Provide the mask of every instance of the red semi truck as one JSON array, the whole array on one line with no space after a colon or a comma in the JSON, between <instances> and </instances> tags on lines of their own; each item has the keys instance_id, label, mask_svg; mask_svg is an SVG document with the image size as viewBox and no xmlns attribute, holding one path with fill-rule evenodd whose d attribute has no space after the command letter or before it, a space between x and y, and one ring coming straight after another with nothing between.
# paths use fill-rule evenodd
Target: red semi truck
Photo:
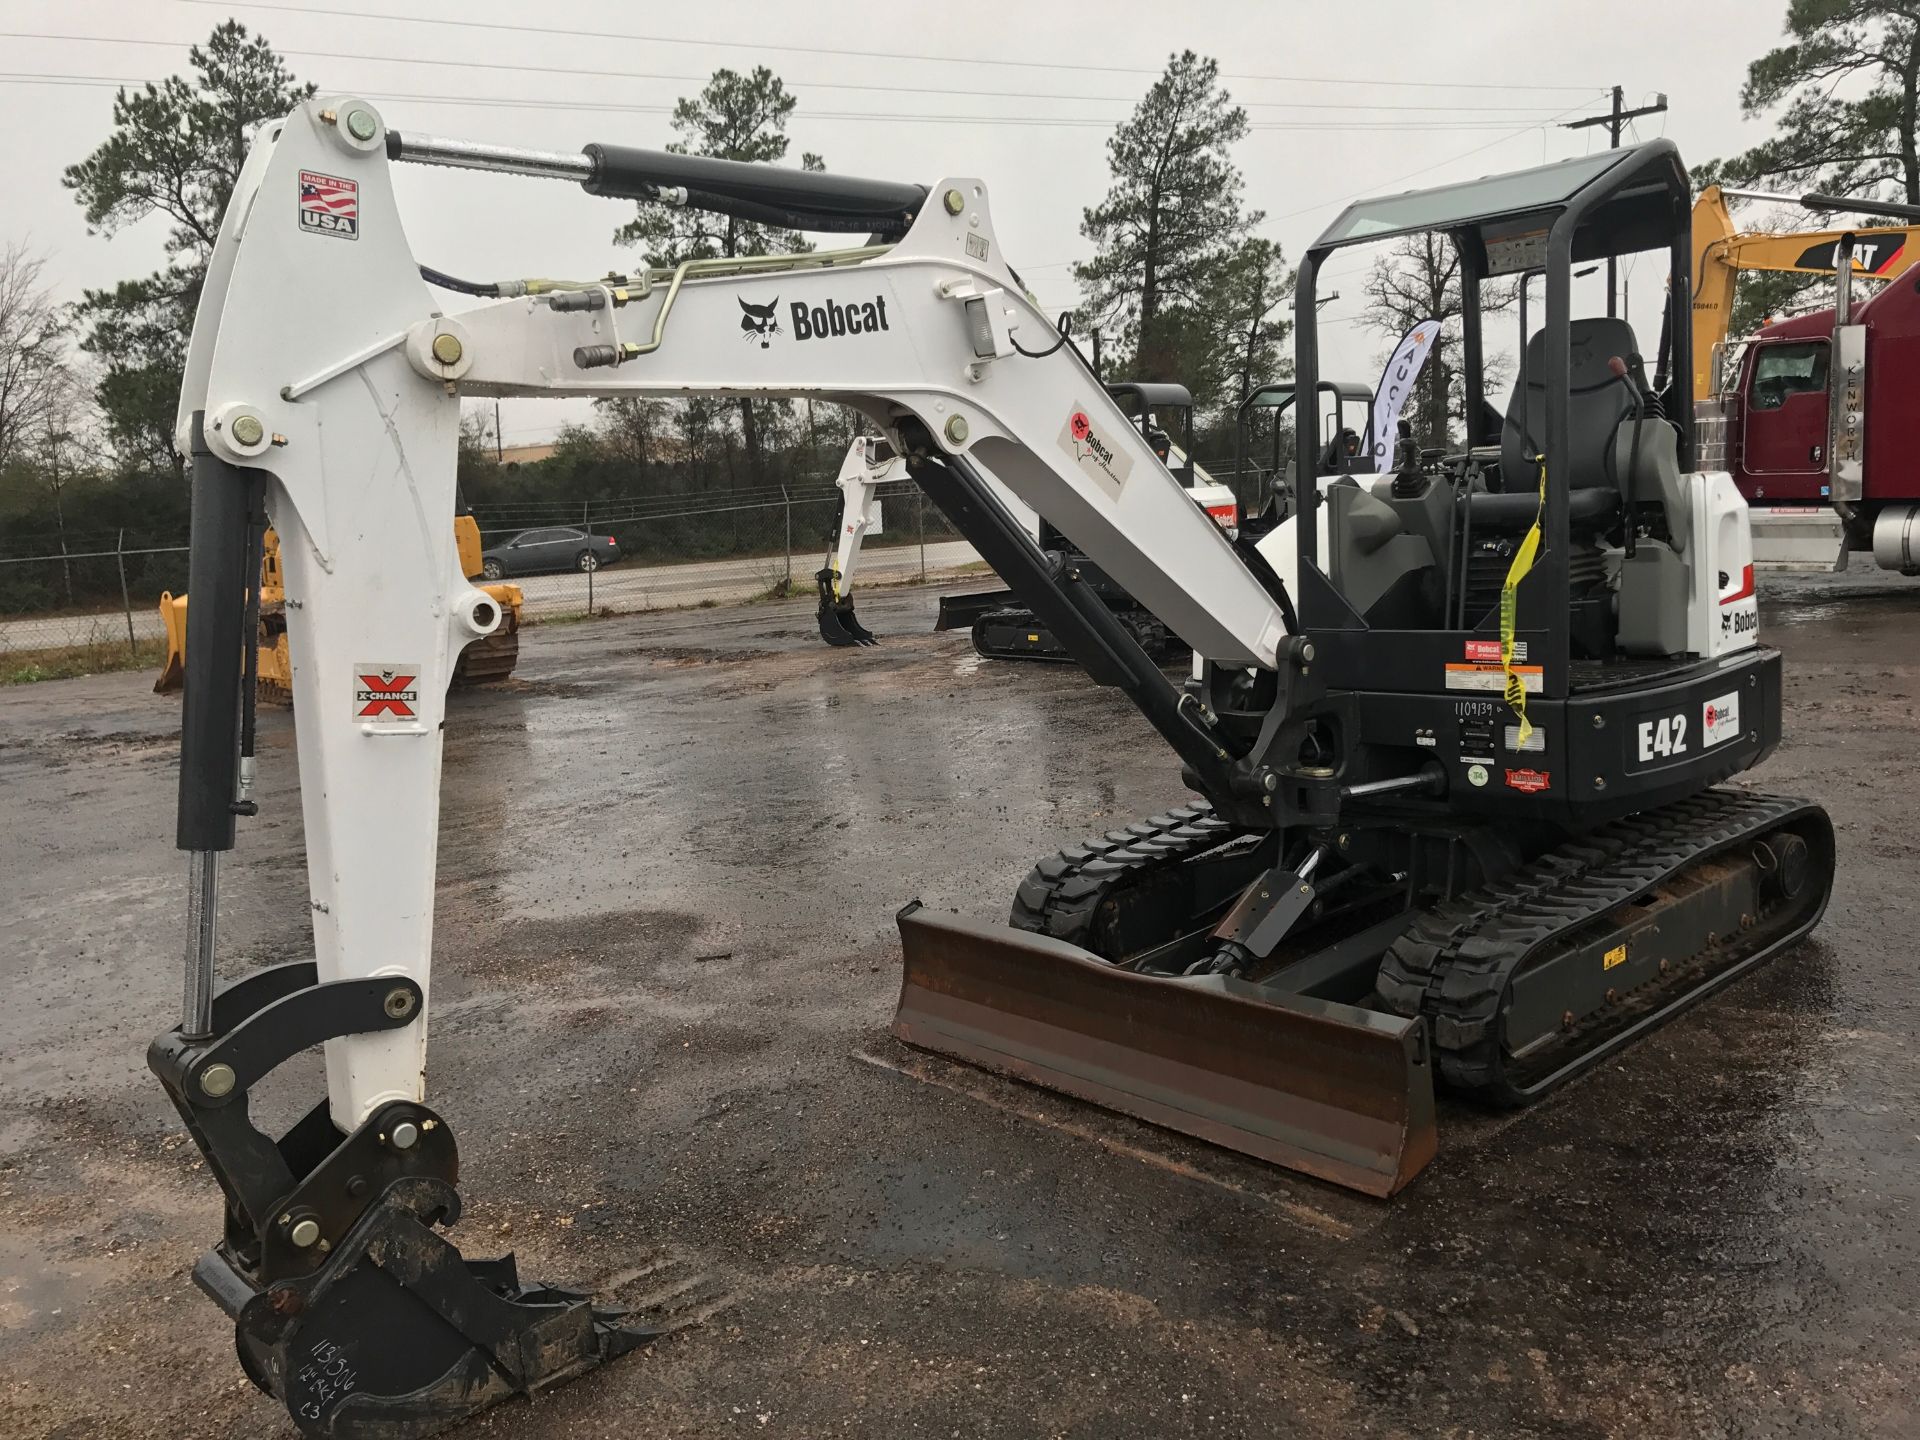
<instances>
[{"instance_id":1,"label":"red semi truck","mask_svg":"<svg viewBox=\"0 0 1920 1440\"><path fill-rule=\"evenodd\" d=\"M1871 551L1879 567L1920 576L1920 273L1903 275L1869 298L1853 300L1850 266L1836 265L1836 307L1768 324L1744 347L1732 386L1703 406L1703 440L1719 430L1725 447L1719 461L1753 507L1755 563L1787 568L1844 568L1849 551Z\"/></svg>"}]
</instances>

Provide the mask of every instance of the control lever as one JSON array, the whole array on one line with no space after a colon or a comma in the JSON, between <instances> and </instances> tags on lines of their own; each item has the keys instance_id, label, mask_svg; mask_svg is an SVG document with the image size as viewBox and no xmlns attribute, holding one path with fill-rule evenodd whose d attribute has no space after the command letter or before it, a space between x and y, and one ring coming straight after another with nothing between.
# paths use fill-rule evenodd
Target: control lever
<instances>
[{"instance_id":1,"label":"control lever","mask_svg":"<svg viewBox=\"0 0 1920 1440\"><path fill-rule=\"evenodd\" d=\"M1625 475L1618 478L1623 520L1624 553L1631 558L1637 550L1632 513L1632 492L1645 416L1645 398L1634 381L1627 361L1616 355L1608 359L1608 368L1614 380L1624 387L1633 416L1634 427L1630 444L1629 463Z\"/></svg>"}]
</instances>

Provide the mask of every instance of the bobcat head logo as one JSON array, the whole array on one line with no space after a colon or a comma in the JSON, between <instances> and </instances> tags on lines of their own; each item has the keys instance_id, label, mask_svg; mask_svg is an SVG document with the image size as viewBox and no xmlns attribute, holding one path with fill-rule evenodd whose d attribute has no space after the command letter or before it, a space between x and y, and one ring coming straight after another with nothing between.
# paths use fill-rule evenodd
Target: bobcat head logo
<instances>
[{"instance_id":1,"label":"bobcat head logo","mask_svg":"<svg viewBox=\"0 0 1920 1440\"><path fill-rule=\"evenodd\" d=\"M771 338L782 333L775 313L779 297L764 305L750 304L742 298L739 303L743 313L741 324L744 339L751 341L757 340L761 349L769 348Z\"/></svg>"}]
</instances>

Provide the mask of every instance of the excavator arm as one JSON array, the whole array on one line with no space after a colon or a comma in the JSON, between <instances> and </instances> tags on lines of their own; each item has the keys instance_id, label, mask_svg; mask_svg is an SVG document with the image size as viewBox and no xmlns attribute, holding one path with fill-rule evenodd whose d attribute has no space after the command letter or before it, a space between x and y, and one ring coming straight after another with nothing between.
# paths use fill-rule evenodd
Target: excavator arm
<instances>
[{"instance_id":1,"label":"excavator arm","mask_svg":"<svg viewBox=\"0 0 1920 1440\"><path fill-rule=\"evenodd\" d=\"M833 539L834 553L816 577L819 594L818 621L822 638L830 645L838 647L878 645L874 635L857 619L853 598L853 581L863 544L876 522L876 493L882 484L910 480L909 467L886 440L876 437L858 437L851 443L835 482L842 495ZM1039 536L1039 523L1033 511L984 470L980 477L995 499L1029 535Z\"/></svg>"},{"instance_id":2,"label":"excavator arm","mask_svg":"<svg viewBox=\"0 0 1920 1440\"><path fill-rule=\"evenodd\" d=\"M310 1434L426 1434L499 1398L576 1372L645 1339L581 1296L519 1284L509 1262L467 1262L433 1227L459 1214L452 1130L424 1101L442 733L448 678L461 651L503 624L501 604L468 580L454 541L456 453L461 396L749 395L823 399L860 409L999 573L1027 586L1092 675L1125 690L1226 805L1234 756L1209 711L1164 678L1099 603L1053 574L998 487L1050 520L1206 655L1239 673L1275 670L1287 637L1281 606L1029 300L1002 253L985 185L953 176L924 189L596 146L573 157L396 135L368 103L344 96L314 100L258 133L217 237L186 363L177 440L193 466L193 540L178 843L190 855L190 933L183 1021L151 1046L150 1059L228 1196L226 1236L195 1276L236 1320L244 1364ZM466 285L480 303L449 314L430 289L403 230L393 170L408 160L577 180L593 193L689 204L810 228L872 231L872 241L847 251L688 264L621 283ZM214 986L219 863L245 813L251 725L239 698L250 558L269 519L281 541L315 957ZM247 1119L248 1090L283 1059L324 1044L328 1093L288 1135L269 1137Z\"/></svg>"},{"instance_id":3,"label":"excavator arm","mask_svg":"<svg viewBox=\"0 0 1920 1440\"><path fill-rule=\"evenodd\" d=\"M1702 192L1693 209L1694 291L1692 302L1694 395L1704 400L1717 394L1721 351L1727 341L1738 274L1748 271L1834 275L1842 242L1850 238L1853 273L1883 280L1893 280L1920 258L1920 246L1909 245L1910 231L1907 227L1859 227L1779 233L1738 231L1733 221L1725 192L1711 185Z\"/></svg>"},{"instance_id":4,"label":"excavator arm","mask_svg":"<svg viewBox=\"0 0 1920 1440\"><path fill-rule=\"evenodd\" d=\"M875 494L881 484L908 479L906 466L883 439L862 435L851 443L835 482L841 496L834 534L834 552L827 564L815 575L819 591L818 623L822 637L830 646L876 646L877 640L856 617L852 595L852 575L865 538L875 523Z\"/></svg>"}]
</instances>

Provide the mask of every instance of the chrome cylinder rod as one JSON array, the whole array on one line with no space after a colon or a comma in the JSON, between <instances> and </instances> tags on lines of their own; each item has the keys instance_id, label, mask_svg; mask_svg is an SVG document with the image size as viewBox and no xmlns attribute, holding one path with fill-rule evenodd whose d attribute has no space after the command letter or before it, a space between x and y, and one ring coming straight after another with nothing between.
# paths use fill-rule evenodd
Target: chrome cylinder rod
<instances>
[{"instance_id":1,"label":"chrome cylinder rod","mask_svg":"<svg viewBox=\"0 0 1920 1440\"><path fill-rule=\"evenodd\" d=\"M388 158L400 162L526 175L584 183L594 177L595 163L589 154L550 152L406 132L388 132Z\"/></svg>"},{"instance_id":2,"label":"chrome cylinder rod","mask_svg":"<svg viewBox=\"0 0 1920 1440\"><path fill-rule=\"evenodd\" d=\"M1444 774L1436 769L1426 769L1416 774L1359 783L1342 787L1340 794L1343 799L1364 799L1369 797L1399 793L1438 793L1444 786Z\"/></svg>"},{"instance_id":3,"label":"chrome cylinder rod","mask_svg":"<svg viewBox=\"0 0 1920 1440\"><path fill-rule=\"evenodd\" d=\"M190 851L188 898L188 934L181 1030L186 1039L206 1039L212 1036L212 1006L215 982L215 958L219 851Z\"/></svg>"}]
</instances>

